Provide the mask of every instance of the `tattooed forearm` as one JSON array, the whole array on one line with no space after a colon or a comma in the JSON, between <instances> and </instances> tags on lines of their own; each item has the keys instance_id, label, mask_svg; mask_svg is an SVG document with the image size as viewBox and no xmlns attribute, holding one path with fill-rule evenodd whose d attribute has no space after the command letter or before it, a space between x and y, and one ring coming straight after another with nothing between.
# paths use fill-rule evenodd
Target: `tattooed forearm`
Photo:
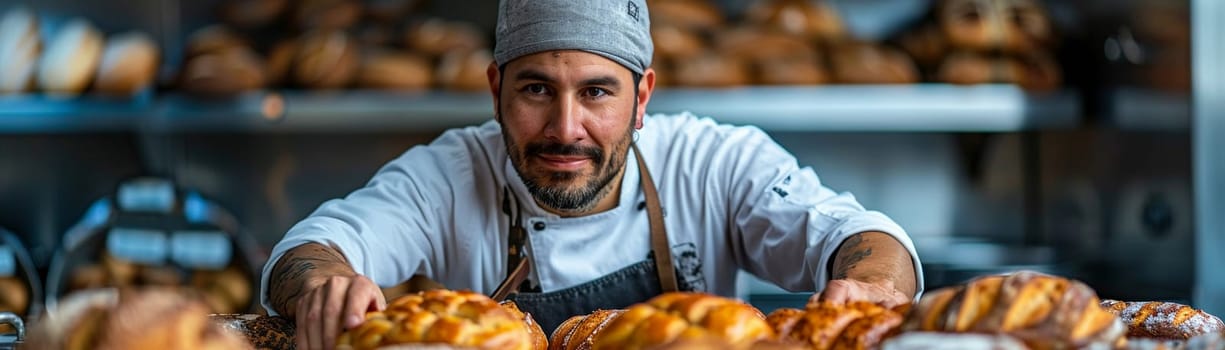
<instances>
[{"instance_id":1,"label":"tattooed forearm","mask_svg":"<svg viewBox=\"0 0 1225 350\"><path fill-rule=\"evenodd\" d=\"M865 282L875 282L883 280L890 280L898 291L911 295L915 294L916 282L913 262L906 248L894 238L884 233L878 232L864 232L850 237L843 242L836 252L835 257L829 268L831 279L853 279Z\"/></svg>"},{"instance_id":2,"label":"tattooed forearm","mask_svg":"<svg viewBox=\"0 0 1225 350\"><path fill-rule=\"evenodd\" d=\"M354 273L346 260L336 249L315 243L309 243L291 249L282 256L270 273L269 278L269 303L280 314L291 317L296 313L295 307L298 299L308 288L313 278L337 275L350 275Z\"/></svg>"}]
</instances>

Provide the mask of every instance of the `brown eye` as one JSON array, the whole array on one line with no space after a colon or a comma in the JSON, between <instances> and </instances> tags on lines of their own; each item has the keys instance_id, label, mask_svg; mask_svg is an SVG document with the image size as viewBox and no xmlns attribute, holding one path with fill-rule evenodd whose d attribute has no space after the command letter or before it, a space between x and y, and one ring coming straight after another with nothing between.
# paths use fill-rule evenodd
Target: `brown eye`
<instances>
[{"instance_id":1,"label":"brown eye","mask_svg":"<svg viewBox=\"0 0 1225 350\"><path fill-rule=\"evenodd\" d=\"M591 87L584 90L583 95L589 97L602 97L608 95L607 90L600 88Z\"/></svg>"},{"instance_id":2,"label":"brown eye","mask_svg":"<svg viewBox=\"0 0 1225 350\"><path fill-rule=\"evenodd\" d=\"M532 94L539 95L547 93L547 88L542 84L529 84L522 89L526 92Z\"/></svg>"}]
</instances>

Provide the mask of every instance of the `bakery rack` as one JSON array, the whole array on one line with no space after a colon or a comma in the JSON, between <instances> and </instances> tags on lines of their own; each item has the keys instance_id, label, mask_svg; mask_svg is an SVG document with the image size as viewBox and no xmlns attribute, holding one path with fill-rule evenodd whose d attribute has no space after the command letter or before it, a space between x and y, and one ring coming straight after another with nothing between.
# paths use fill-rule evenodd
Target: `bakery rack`
<instances>
[{"instance_id":1,"label":"bakery rack","mask_svg":"<svg viewBox=\"0 0 1225 350\"><path fill-rule=\"evenodd\" d=\"M0 99L0 133L61 133L106 131L163 132L269 132L324 131L425 133L483 123L492 116L492 101L487 93L464 93L437 91L404 92L360 91L258 91L230 97L209 99L180 94L122 100L89 97L71 100L29 96ZM1050 93L1030 93L1012 85L959 86L943 84L910 85L845 85L789 87L754 87L723 89L665 88L657 91L649 106L649 113L676 113L686 111L730 124L752 124L769 131L1003 132L1076 128L1081 122L1081 98L1076 90L1062 90Z\"/></svg>"}]
</instances>

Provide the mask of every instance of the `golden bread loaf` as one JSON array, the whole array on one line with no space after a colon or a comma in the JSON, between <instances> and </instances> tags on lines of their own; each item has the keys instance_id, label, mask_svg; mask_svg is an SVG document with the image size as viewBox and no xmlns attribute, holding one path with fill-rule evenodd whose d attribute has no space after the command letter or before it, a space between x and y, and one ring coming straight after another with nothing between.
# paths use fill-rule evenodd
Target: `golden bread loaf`
<instances>
[{"instance_id":1,"label":"golden bread loaf","mask_svg":"<svg viewBox=\"0 0 1225 350\"><path fill-rule=\"evenodd\" d=\"M758 309L739 301L702 293L671 292L663 294L643 303L632 306L596 334L592 348L596 350L609 349L644 349L669 343L681 339L691 339L713 337L725 340L736 346L773 338L774 333Z\"/></svg>"},{"instance_id":2,"label":"golden bread loaf","mask_svg":"<svg viewBox=\"0 0 1225 350\"><path fill-rule=\"evenodd\" d=\"M780 340L787 340L807 345L811 349L865 349L876 348L883 339L897 332L904 318L902 313L870 302L857 301L844 304L825 302L812 303L803 310L786 308L776 310L767 317L767 321L777 333Z\"/></svg>"},{"instance_id":3,"label":"golden bread loaf","mask_svg":"<svg viewBox=\"0 0 1225 350\"><path fill-rule=\"evenodd\" d=\"M317 31L305 34L298 45L296 54L293 60L292 72L296 82L302 86L310 88L327 89L341 88L345 87L355 78L360 67L360 53L356 41L343 31Z\"/></svg>"},{"instance_id":4,"label":"golden bread loaf","mask_svg":"<svg viewBox=\"0 0 1225 350\"><path fill-rule=\"evenodd\" d=\"M262 350L291 349L295 347L295 338L296 328L293 320L280 316L267 316L251 314L214 314L209 316L211 321L224 329L242 335L254 348Z\"/></svg>"},{"instance_id":5,"label":"golden bread loaf","mask_svg":"<svg viewBox=\"0 0 1225 350\"><path fill-rule=\"evenodd\" d=\"M845 36L845 28L837 12L824 1L798 0L774 0L770 1L760 1L750 8L747 15L750 22L754 23L795 35L813 39L821 39L829 41L835 41Z\"/></svg>"},{"instance_id":6,"label":"golden bread loaf","mask_svg":"<svg viewBox=\"0 0 1225 350\"><path fill-rule=\"evenodd\" d=\"M39 36L39 24L37 15L26 7L15 7L4 13L0 20L0 94L21 93L30 91L34 86L34 79L37 69L37 65L42 49L42 42Z\"/></svg>"},{"instance_id":7,"label":"golden bread loaf","mask_svg":"<svg viewBox=\"0 0 1225 350\"><path fill-rule=\"evenodd\" d=\"M869 43L844 43L830 50L830 62L832 73L836 81L844 83L865 84L905 84L918 82L919 77L918 70L909 56L897 49L888 46Z\"/></svg>"},{"instance_id":8,"label":"golden bread loaf","mask_svg":"<svg viewBox=\"0 0 1225 350\"><path fill-rule=\"evenodd\" d=\"M106 44L96 76L94 90L104 94L126 96L134 94L152 85L157 75L160 53L154 41L149 35L138 32L130 32L113 36Z\"/></svg>"},{"instance_id":9,"label":"golden bread loaf","mask_svg":"<svg viewBox=\"0 0 1225 350\"><path fill-rule=\"evenodd\" d=\"M903 331L962 332L1007 334L1021 340L1033 349L1078 348L1091 345L1112 346L1123 341L1124 325L1112 314L1100 306L1095 292L1083 283L1074 280L1027 271L1022 271L1011 274L981 277L962 285L943 288L926 293L907 318Z\"/></svg>"},{"instance_id":10,"label":"golden bread loaf","mask_svg":"<svg viewBox=\"0 0 1225 350\"><path fill-rule=\"evenodd\" d=\"M936 73L937 80L950 83L967 85L972 84L997 83L1007 83L1016 84L1027 90L1040 91L1046 91L1058 88L1062 80L1062 74L1053 59L1048 56L1041 54L1006 56L991 56L970 52L960 52L949 55L940 65Z\"/></svg>"},{"instance_id":11,"label":"golden bread loaf","mask_svg":"<svg viewBox=\"0 0 1225 350\"><path fill-rule=\"evenodd\" d=\"M1217 317L1186 305L1170 302L1128 302L1113 300L1103 300L1100 305L1120 318L1127 327L1127 333L1128 337L1156 338L1178 340L1186 340L1199 335L1225 331L1225 324Z\"/></svg>"},{"instance_id":12,"label":"golden bread loaf","mask_svg":"<svg viewBox=\"0 0 1225 350\"><path fill-rule=\"evenodd\" d=\"M51 310L31 332L28 345L35 349L181 349L185 350L208 349L251 349L250 345L238 336L225 330L209 321L207 308L196 299L169 289L152 288L139 290L123 290L103 289L73 294L63 300L55 310Z\"/></svg>"},{"instance_id":13,"label":"golden bread loaf","mask_svg":"<svg viewBox=\"0 0 1225 350\"><path fill-rule=\"evenodd\" d=\"M104 39L102 33L87 20L77 17L64 25L49 41L38 66L37 78L38 86L41 90L54 96L70 97L78 95L88 87L92 81L102 54Z\"/></svg>"},{"instance_id":14,"label":"golden bread loaf","mask_svg":"<svg viewBox=\"0 0 1225 350\"><path fill-rule=\"evenodd\" d=\"M430 343L486 349L525 350L533 349L533 340L525 323L511 312L488 297L471 291L432 290L404 296L391 302L384 311L367 313L365 322L338 337L337 348L358 350L373 349L388 345Z\"/></svg>"},{"instance_id":15,"label":"golden bread loaf","mask_svg":"<svg viewBox=\"0 0 1225 350\"><path fill-rule=\"evenodd\" d=\"M489 64L493 61L492 53L486 49L468 51L452 51L441 57L435 75L435 79L440 86L449 90L474 92L485 91L489 88L486 72Z\"/></svg>"},{"instance_id":16,"label":"golden bread loaf","mask_svg":"<svg viewBox=\"0 0 1225 350\"><path fill-rule=\"evenodd\" d=\"M475 26L469 23L436 19L429 19L411 25L405 33L404 40L406 47L433 57L440 56L454 51L469 52L487 47L485 35Z\"/></svg>"},{"instance_id":17,"label":"golden bread loaf","mask_svg":"<svg viewBox=\"0 0 1225 350\"><path fill-rule=\"evenodd\" d=\"M725 20L722 12L709 1L705 0L658 0L649 2L649 14L652 25L667 24L701 32L713 31L724 26Z\"/></svg>"},{"instance_id":18,"label":"golden bread loaf","mask_svg":"<svg viewBox=\"0 0 1225 350\"><path fill-rule=\"evenodd\" d=\"M596 335L613 320L626 310L597 310L590 314L571 317L565 321L552 333L549 343L549 350L591 350Z\"/></svg>"}]
</instances>

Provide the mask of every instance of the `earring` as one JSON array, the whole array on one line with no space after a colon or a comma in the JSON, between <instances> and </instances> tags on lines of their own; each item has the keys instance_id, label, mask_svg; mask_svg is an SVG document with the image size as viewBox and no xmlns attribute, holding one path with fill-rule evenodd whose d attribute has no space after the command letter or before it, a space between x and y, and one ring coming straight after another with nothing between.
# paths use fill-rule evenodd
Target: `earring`
<instances>
[{"instance_id":1,"label":"earring","mask_svg":"<svg viewBox=\"0 0 1225 350\"><path fill-rule=\"evenodd\" d=\"M632 133L632 141L636 144L639 139L639 133L637 130L633 130Z\"/></svg>"}]
</instances>

